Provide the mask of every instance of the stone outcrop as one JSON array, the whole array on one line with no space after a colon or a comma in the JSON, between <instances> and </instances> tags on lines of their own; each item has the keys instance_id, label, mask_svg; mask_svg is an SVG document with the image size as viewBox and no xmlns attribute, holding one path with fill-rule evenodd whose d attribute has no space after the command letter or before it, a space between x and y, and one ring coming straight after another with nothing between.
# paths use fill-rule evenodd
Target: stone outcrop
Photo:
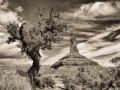
<instances>
[{"instance_id":1,"label":"stone outcrop","mask_svg":"<svg viewBox=\"0 0 120 90\"><path fill-rule=\"evenodd\" d=\"M58 68L62 66L66 66L64 67L71 66L80 66L85 64L98 65L98 63L91 60L80 54L78 49L77 46L76 39L73 34L72 32L70 35L70 43L71 41L70 46L70 52L66 55L56 62L50 67L54 68Z\"/></svg>"}]
</instances>

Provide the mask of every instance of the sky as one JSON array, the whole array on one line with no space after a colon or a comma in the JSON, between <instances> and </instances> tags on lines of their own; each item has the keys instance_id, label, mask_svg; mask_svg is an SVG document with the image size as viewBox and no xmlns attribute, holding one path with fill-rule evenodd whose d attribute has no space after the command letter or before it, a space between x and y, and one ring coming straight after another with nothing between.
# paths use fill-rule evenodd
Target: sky
<instances>
[{"instance_id":1,"label":"sky","mask_svg":"<svg viewBox=\"0 0 120 90\"><path fill-rule=\"evenodd\" d=\"M27 31L35 25L37 24L36 22L38 19L37 11L37 7L40 5L41 11L44 7L45 11L44 17L48 17L48 13L50 12L52 6L54 6L54 14L60 13L61 19L63 22L67 24L68 29L69 30L62 35L64 39L61 44L54 44L52 50L40 50L40 52L42 56L41 64L45 65L48 64L52 64L61 58L68 53L69 53L69 44L70 46L69 35L70 31L74 32L75 37L76 35L77 42L77 46L79 50L80 53L88 58L98 62L100 64L104 66L107 66L112 65L109 61L110 59L114 57L119 56L120 50L120 41L119 43L120 36L118 36L116 41L112 42L104 41L102 38L107 35L111 32L120 28L120 1L118 0L66 0L16 0L0 0L0 19L5 22L10 21L16 21L20 26L23 21L26 21L27 23L25 27ZM28 64L32 63L32 59L31 61L26 55L22 55L20 54L20 50L17 46L19 42L16 42L11 44L7 44L6 42L8 35L8 34L5 29L0 29L0 63L3 64Z\"/></svg>"}]
</instances>

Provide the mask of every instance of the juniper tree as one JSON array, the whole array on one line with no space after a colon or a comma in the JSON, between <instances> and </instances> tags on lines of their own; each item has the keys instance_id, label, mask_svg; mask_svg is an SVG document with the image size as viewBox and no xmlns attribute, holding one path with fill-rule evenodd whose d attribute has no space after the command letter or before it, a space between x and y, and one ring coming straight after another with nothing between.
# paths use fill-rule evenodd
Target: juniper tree
<instances>
[{"instance_id":1,"label":"juniper tree","mask_svg":"<svg viewBox=\"0 0 120 90\"><path fill-rule=\"evenodd\" d=\"M39 51L40 49L44 50L46 49L51 50L52 48L52 43L60 43L62 39L60 35L58 34L65 31L66 31L66 25L59 22L56 22L60 19L59 14L58 15L58 16L53 15L53 10L54 10L53 6L50 12L49 17L46 19L42 19L42 18L44 15L44 8L42 12L40 11L40 7L38 7L38 12L39 10L38 16L39 14L39 20L37 24L37 27L32 27L29 31L27 30L23 30L26 28L24 28L26 24L27 23L21 23L23 24L19 27L17 23L15 22L11 22L7 23L6 27L5 27L8 32L10 36L8 38L7 43L9 43L9 44L16 41L21 41L19 42L23 45L21 45L21 53L25 53L29 58L33 60L33 64L32 65L27 71L27 73L29 77L32 84L34 84L35 78L35 77L39 71L40 67L40 60L42 56L41 55ZM45 26L41 28L42 24L42 22L46 25ZM45 24L43 21L43 20L45 20ZM55 18L58 19L58 20L55 20Z\"/></svg>"}]
</instances>

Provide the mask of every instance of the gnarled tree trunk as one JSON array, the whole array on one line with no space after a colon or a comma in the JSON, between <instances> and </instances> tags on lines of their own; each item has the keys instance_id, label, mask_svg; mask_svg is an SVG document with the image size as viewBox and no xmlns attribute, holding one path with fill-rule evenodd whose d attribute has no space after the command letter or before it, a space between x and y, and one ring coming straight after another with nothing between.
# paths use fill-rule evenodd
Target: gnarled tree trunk
<instances>
[{"instance_id":1,"label":"gnarled tree trunk","mask_svg":"<svg viewBox=\"0 0 120 90\"><path fill-rule=\"evenodd\" d=\"M35 81L35 77L38 73L40 68L40 63L41 55L40 57L39 52L32 50L33 51L28 51L27 53L29 56L33 61L33 65L28 69L27 73L30 79L32 85L33 84L34 86Z\"/></svg>"}]
</instances>

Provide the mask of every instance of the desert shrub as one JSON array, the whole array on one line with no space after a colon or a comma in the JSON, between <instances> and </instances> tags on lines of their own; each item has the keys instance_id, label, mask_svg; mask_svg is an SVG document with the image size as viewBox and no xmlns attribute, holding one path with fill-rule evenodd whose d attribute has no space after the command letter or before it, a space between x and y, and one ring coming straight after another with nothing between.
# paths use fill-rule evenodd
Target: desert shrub
<instances>
[{"instance_id":1,"label":"desert shrub","mask_svg":"<svg viewBox=\"0 0 120 90\"><path fill-rule=\"evenodd\" d=\"M63 84L70 84L74 81L71 81L74 79L70 78L67 77L63 79Z\"/></svg>"},{"instance_id":2,"label":"desert shrub","mask_svg":"<svg viewBox=\"0 0 120 90\"><path fill-rule=\"evenodd\" d=\"M62 74L61 76L60 74L60 78L64 79L67 78L67 75Z\"/></svg>"},{"instance_id":3,"label":"desert shrub","mask_svg":"<svg viewBox=\"0 0 120 90\"><path fill-rule=\"evenodd\" d=\"M85 70L85 72L83 72L81 67L78 68L79 71L77 75L76 74L76 79L77 79L79 80L78 85L82 85L81 84L84 86L86 86L86 87L91 89L92 90L110 90L108 89L113 88L113 90L116 90L116 88L119 88L119 83L118 83L120 79L118 77L116 80L116 76L119 76L119 71L116 71L119 69L111 68L104 68L93 66L89 66L88 70ZM89 89L86 89L83 87L83 89L87 90Z\"/></svg>"},{"instance_id":4,"label":"desert shrub","mask_svg":"<svg viewBox=\"0 0 120 90\"><path fill-rule=\"evenodd\" d=\"M102 78L103 78L103 76L100 72L99 77Z\"/></svg>"},{"instance_id":5,"label":"desert shrub","mask_svg":"<svg viewBox=\"0 0 120 90\"><path fill-rule=\"evenodd\" d=\"M65 90L79 90L76 85L72 84L65 84Z\"/></svg>"},{"instance_id":6,"label":"desert shrub","mask_svg":"<svg viewBox=\"0 0 120 90\"><path fill-rule=\"evenodd\" d=\"M44 89L45 87L45 85L42 78L38 77L36 77L35 80L35 85L41 89Z\"/></svg>"},{"instance_id":7,"label":"desert shrub","mask_svg":"<svg viewBox=\"0 0 120 90\"><path fill-rule=\"evenodd\" d=\"M113 90L118 90L115 88L120 88L120 78L119 80L115 79L116 75L120 76L119 75L119 72L117 75L117 71L114 69L109 69L109 70L105 68L98 67L94 66L89 66L89 68L84 68L84 69L81 67L78 68L78 74L74 77L67 77L70 75L63 75L59 76L63 79L63 83L65 86L65 90L74 90L75 87L75 90L77 90L77 88L80 87L78 90L110 90L108 89L113 88ZM113 81L115 80L115 82L111 82ZM73 87L73 88L70 87L74 86Z\"/></svg>"},{"instance_id":8,"label":"desert shrub","mask_svg":"<svg viewBox=\"0 0 120 90\"><path fill-rule=\"evenodd\" d=\"M16 71L19 75L24 77L28 75L27 74L25 71L21 70L16 70Z\"/></svg>"},{"instance_id":9,"label":"desert shrub","mask_svg":"<svg viewBox=\"0 0 120 90\"><path fill-rule=\"evenodd\" d=\"M84 67L80 67L77 69L81 72L84 72L85 70L85 68Z\"/></svg>"},{"instance_id":10,"label":"desert shrub","mask_svg":"<svg viewBox=\"0 0 120 90\"><path fill-rule=\"evenodd\" d=\"M97 66L99 64L96 62L90 62L90 65Z\"/></svg>"},{"instance_id":11,"label":"desert shrub","mask_svg":"<svg viewBox=\"0 0 120 90\"><path fill-rule=\"evenodd\" d=\"M83 78L84 75L82 73L78 73L76 76L76 78Z\"/></svg>"},{"instance_id":12,"label":"desert shrub","mask_svg":"<svg viewBox=\"0 0 120 90\"><path fill-rule=\"evenodd\" d=\"M0 75L0 81L1 79L0 84L0 90L32 90L30 83L29 83L27 78L25 77L21 77L19 74L15 73L4 73L4 75L3 73L1 77Z\"/></svg>"},{"instance_id":13,"label":"desert shrub","mask_svg":"<svg viewBox=\"0 0 120 90\"><path fill-rule=\"evenodd\" d=\"M63 84L77 84L78 83L78 79L76 79L70 76L62 75Z\"/></svg>"},{"instance_id":14,"label":"desert shrub","mask_svg":"<svg viewBox=\"0 0 120 90\"><path fill-rule=\"evenodd\" d=\"M61 76L57 75L56 74L55 78L59 78Z\"/></svg>"},{"instance_id":15,"label":"desert shrub","mask_svg":"<svg viewBox=\"0 0 120 90\"><path fill-rule=\"evenodd\" d=\"M55 82L52 78L51 76L47 76L42 78L43 80L44 85L48 87L54 88Z\"/></svg>"},{"instance_id":16,"label":"desert shrub","mask_svg":"<svg viewBox=\"0 0 120 90\"><path fill-rule=\"evenodd\" d=\"M39 73L38 72L37 77L41 77L42 75L43 74Z\"/></svg>"},{"instance_id":17,"label":"desert shrub","mask_svg":"<svg viewBox=\"0 0 120 90\"><path fill-rule=\"evenodd\" d=\"M36 86L42 89L42 88L49 87L54 88L55 82L52 78L51 76L47 76L43 77L37 77L35 78L35 82Z\"/></svg>"},{"instance_id":18,"label":"desert shrub","mask_svg":"<svg viewBox=\"0 0 120 90\"><path fill-rule=\"evenodd\" d=\"M77 86L78 84L78 80L74 78L72 78L68 76L64 75L66 76L62 75L63 77L63 83L65 87L65 90L82 90L77 88L79 87Z\"/></svg>"}]
</instances>

